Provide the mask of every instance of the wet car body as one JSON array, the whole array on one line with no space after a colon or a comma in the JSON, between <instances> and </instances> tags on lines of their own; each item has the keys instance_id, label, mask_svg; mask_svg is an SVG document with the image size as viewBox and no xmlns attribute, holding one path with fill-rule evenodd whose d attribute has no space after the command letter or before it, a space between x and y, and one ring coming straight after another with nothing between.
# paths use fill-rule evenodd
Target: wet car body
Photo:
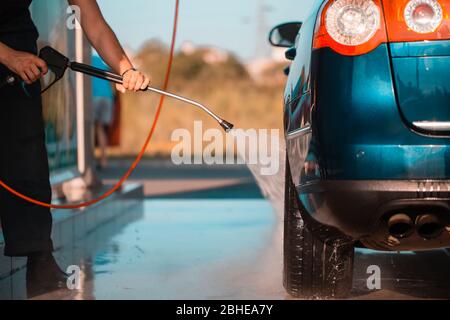
<instances>
[{"instance_id":1,"label":"wet car body","mask_svg":"<svg viewBox=\"0 0 450 320\"><path fill-rule=\"evenodd\" d=\"M352 4L352 0L316 1L307 19L303 21L294 45L285 54L292 61L285 92L284 117L287 151L288 180L292 179L302 220L333 228L359 245L372 249L396 251L409 250L424 250L450 246L450 31L447 13L450 9L450 1L438 1L445 14L432 40L417 40L412 30L406 28L401 41L395 39L400 21L392 18L393 6L400 13L406 12L405 6L428 5L422 0L376 1L361 1L378 5L382 13L379 31L387 37L365 52L342 53L340 44L317 47L318 30L326 21L326 12L335 2L346 2Z\"/></svg>"},{"instance_id":2,"label":"wet car body","mask_svg":"<svg viewBox=\"0 0 450 320\"><path fill-rule=\"evenodd\" d=\"M435 132L413 125L432 121L447 122L450 118L450 41L395 43L384 43L369 53L357 56L344 56L328 48L311 50L315 25L323 1L317 1L316 8L303 24L299 34L296 57L291 67L285 94L285 118L289 160L293 178L299 192L300 200L310 214L322 223L335 226L345 233L357 239L371 237L384 216L392 211L411 210L421 211L419 207L432 207L434 211L442 212L442 219L449 223L450 173L450 137L448 131ZM445 245L450 245L448 237Z\"/></svg>"}]
</instances>

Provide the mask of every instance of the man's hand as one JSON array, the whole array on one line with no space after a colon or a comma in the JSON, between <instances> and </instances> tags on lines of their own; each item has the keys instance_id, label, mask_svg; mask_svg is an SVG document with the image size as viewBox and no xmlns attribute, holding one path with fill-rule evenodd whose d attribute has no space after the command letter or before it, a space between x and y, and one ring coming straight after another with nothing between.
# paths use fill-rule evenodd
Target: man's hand
<instances>
[{"instance_id":1,"label":"man's hand","mask_svg":"<svg viewBox=\"0 0 450 320\"><path fill-rule=\"evenodd\" d=\"M130 70L123 75L123 85L116 85L117 90L123 93L127 90L136 92L140 90L143 90L147 88L150 82L150 78L144 74L138 71Z\"/></svg>"},{"instance_id":2,"label":"man's hand","mask_svg":"<svg viewBox=\"0 0 450 320\"><path fill-rule=\"evenodd\" d=\"M18 75L28 84L33 83L39 79L48 72L48 68L46 62L38 57L32 54L26 52L18 51L10 49L7 55L2 59L2 63L9 69L13 72Z\"/></svg>"},{"instance_id":3,"label":"man's hand","mask_svg":"<svg viewBox=\"0 0 450 320\"><path fill-rule=\"evenodd\" d=\"M111 69L124 77L124 81L123 85L117 85L116 88L123 93L127 90L136 91L146 88L150 81L149 77L138 71L130 70L133 66L131 62L110 26L109 26L101 12L99 5L96 0L69 0L69 4L79 6L81 14L79 21L89 41L106 63Z\"/></svg>"}]
</instances>

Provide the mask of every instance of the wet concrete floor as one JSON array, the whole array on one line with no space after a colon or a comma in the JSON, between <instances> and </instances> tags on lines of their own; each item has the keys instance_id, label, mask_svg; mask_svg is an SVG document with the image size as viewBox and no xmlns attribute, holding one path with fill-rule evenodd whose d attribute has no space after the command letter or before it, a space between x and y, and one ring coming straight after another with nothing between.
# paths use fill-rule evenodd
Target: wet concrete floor
<instances>
[{"instance_id":1,"label":"wet concrete floor","mask_svg":"<svg viewBox=\"0 0 450 320\"><path fill-rule=\"evenodd\" d=\"M251 175L245 167L235 168L218 167L214 168L194 167L186 168L145 164L132 179L143 182L146 186L146 197L138 207L97 230L82 241L58 253L57 257L61 266L76 265L81 267L81 291L48 293L38 299L290 299L282 287L282 226L280 214L261 194ZM430 252L402 254L357 250L355 263L353 299L450 299L450 250L438 250ZM368 267L373 265L380 266L382 279L381 290L371 290L367 289ZM122 163L117 164L102 174L105 180L114 180L126 168Z\"/></svg>"}]
</instances>

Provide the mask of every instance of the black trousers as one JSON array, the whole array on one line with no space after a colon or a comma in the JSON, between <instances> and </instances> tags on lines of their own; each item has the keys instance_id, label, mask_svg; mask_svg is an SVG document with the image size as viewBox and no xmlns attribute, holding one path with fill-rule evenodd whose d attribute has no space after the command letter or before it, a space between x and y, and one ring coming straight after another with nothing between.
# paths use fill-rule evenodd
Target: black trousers
<instances>
[{"instance_id":1,"label":"black trousers","mask_svg":"<svg viewBox=\"0 0 450 320\"><path fill-rule=\"evenodd\" d=\"M51 201L51 188L49 180L49 171L47 153L45 143L45 136L41 97L39 91L39 85L34 85L29 96L18 84L17 86L0 89L0 178L6 183L15 189L33 198L46 202ZM29 203L11 194L0 187L0 216L5 244L4 254L8 256L26 256L37 251L53 251L53 246L51 239L52 218L50 210Z\"/></svg>"}]
</instances>

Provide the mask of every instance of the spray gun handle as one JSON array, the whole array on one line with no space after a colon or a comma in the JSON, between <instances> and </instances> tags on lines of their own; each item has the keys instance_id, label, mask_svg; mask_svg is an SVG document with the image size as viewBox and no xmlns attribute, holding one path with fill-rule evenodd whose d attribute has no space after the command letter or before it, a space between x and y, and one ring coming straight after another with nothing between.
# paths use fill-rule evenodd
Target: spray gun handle
<instances>
[{"instance_id":1,"label":"spray gun handle","mask_svg":"<svg viewBox=\"0 0 450 320\"><path fill-rule=\"evenodd\" d=\"M102 79L113 82L118 84L122 84L123 82L123 77L117 74L88 65L76 62L71 62L70 61L69 66L73 71L80 72L87 75Z\"/></svg>"},{"instance_id":2,"label":"spray gun handle","mask_svg":"<svg viewBox=\"0 0 450 320\"><path fill-rule=\"evenodd\" d=\"M11 74L9 75L1 81L0 82L0 88L7 86L11 86L15 85L15 84L20 82L21 79L18 78L18 76Z\"/></svg>"},{"instance_id":3,"label":"spray gun handle","mask_svg":"<svg viewBox=\"0 0 450 320\"><path fill-rule=\"evenodd\" d=\"M123 84L123 77L117 74L88 65L76 62L70 62L69 67L74 71L80 72L87 75L106 80L119 84ZM179 100L184 102L195 106L203 110L218 122L225 131L229 132L233 128L233 124L230 123L222 119L214 113L207 107L195 101L172 93L162 90L148 86L146 89L141 89L141 91L151 91L155 93Z\"/></svg>"},{"instance_id":4,"label":"spray gun handle","mask_svg":"<svg viewBox=\"0 0 450 320\"><path fill-rule=\"evenodd\" d=\"M44 47L40 52L39 56L45 61L49 67L56 75L56 81L62 78L67 67L77 72L119 84L123 84L123 76L85 64L76 62L70 62L70 60L62 54L50 47ZM155 93L176 99L195 106L201 109L217 121L226 132L230 131L233 127L233 125L218 116L207 107L198 102L172 93L148 86L150 87L141 90L144 91L151 91ZM14 75L10 75L2 81L0 81L0 88L6 85L13 85L21 81L21 79Z\"/></svg>"},{"instance_id":5,"label":"spray gun handle","mask_svg":"<svg viewBox=\"0 0 450 320\"><path fill-rule=\"evenodd\" d=\"M112 72L94 67L86 64L75 62L69 62L69 66L71 70L78 72L94 77L112 82L118 84L123 84L123 78L122 76ZM140 90L143 91L151 90L152 88L148 87L150 88L142 89ZM165 93L161 91L157 93Z\"/></svg>"},{"instance_id":6,"label":"spray gun handle","mask_svg":"<svg viewBox=\"0 0 450 320\"><path fill-rule=\"evenodd\" d=\"M56 50L48 46L46 46L40 50L39 55L40 58L45 61L48 67L55 75L57 80L62 78L66 70L69 59L60 53ZM0 88L4 87L8 85L11 86L19 83L23 83L23 81L18 75L14 74L10 74L5 78L0 81Z\"/></svg>"}]
</instances>

